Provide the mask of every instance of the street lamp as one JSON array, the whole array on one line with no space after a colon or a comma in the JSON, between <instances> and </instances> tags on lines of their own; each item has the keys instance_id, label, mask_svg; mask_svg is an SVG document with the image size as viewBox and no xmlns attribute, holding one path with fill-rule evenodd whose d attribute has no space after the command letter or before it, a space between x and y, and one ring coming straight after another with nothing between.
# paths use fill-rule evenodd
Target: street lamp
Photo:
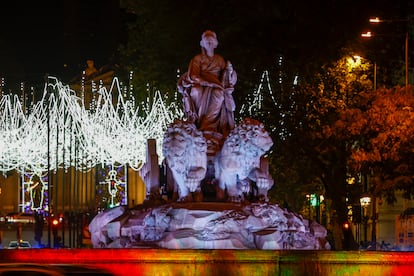
<instances>
[{"instance_id":1,"label":"street lamp","mask_svg":"<svg viewBox=\"0 0 414 276\"><path fill-rule=\"evenodd\" d=\"M371 203L371 197L367 196L362 196L360 199L361 206L365 208Z\"/></svg>"},{"instance_id":2,"label":"street lamp","mask_svg":"<svg viewBox=\"0 0 414 276\"><path fill-rule=\"evenodd\" d=\"M408 39L409 41L408 35L409 37L408 30L408 26L405 35L405 86L407 90L408 88ZM373 17L369 19L369 22L373 24L378 24L384 22L407 22L408 24L408 19L382 19L378 17ZM369 31L361 34L361 37L368 38L372 37L375 35L371 32Z\"/></svg>"},{"instance_id":3,"label":"street lamp","mask_svg":"<svg viewBox=\"0 0 414 276\"><path fill-rule=\"evenodd\" d=\"M363 215L362 217L364 225L364 242L368 241L367 240L367 219L366 208L370 205L371 201L371 197L365 195L360 198L360 203L363 210Z\"/></svg>"},{"instance_id":4,"label":"street lamp","mask_svg":"<svg viewBox=\"0 0 414 276\"><path fill-rule=\"evenodd\" d=\"M306 196L308 203L308 223L310 227L311 219L311 204L312 196L311 194L307 194Z\"/></svg>"},{"instance_id":5,"label":"street lamp","mask_svg":"<svg viewBox=\"0 0 414 276\"><path fill-rule=\"evenodd\" d=\"M350 66L354 68L361 65L361 60L365 59L364 58L358 55L354 55L352 58L348 58L347 61ZM373 90L376 91L376 86L377 80L376 82L377 76L377 70L376 61L374 61L374 77L373 86ZM361 36L364 35L368 35L366 34L361 34ZM353 183L349 183L347 184L351 184Z\"/></svg>"},{"instance_id":6,"label":"street lamp","mask_svg":"<svg viewBox=\"0 0 414 276\"><path fill-rule=\"evenodd\" d=\"M361 37L370 38L373 36L372 32L371 31L367 31L367 32L361 34Z\"/></svg>"}]
</instances>

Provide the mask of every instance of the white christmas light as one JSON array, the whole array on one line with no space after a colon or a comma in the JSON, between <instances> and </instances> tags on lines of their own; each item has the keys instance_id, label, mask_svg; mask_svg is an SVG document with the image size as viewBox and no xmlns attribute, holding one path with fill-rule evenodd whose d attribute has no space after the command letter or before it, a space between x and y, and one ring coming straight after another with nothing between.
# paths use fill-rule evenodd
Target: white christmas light
<instances>
[{"instance_id":1,"label":"white christmas light","mask_svg":"<svg viewBox=\"0 0 414 276\"><path fill-rule=\"evenodd\" d=\"M113 105L112 96L116 91L122 91L117 78L114 78L109 91L103 86L99 86L97 93L98 97L91 110L86 109L84 103L84 87L81 88L81 99L77 97L74 91L53 77L49 77L48 81L45 85L43 96L41 100L33 105L32 113L25 114L21 102L17 96L3 95L0 100L0 170L4 173L15 169L21 172L25 171L44 172L48 170L48 165L51 170L73 167L78 170L86 171L97 165L124 164L138 171L146 159L146 151L145 147L147 139L157 139L157 150L160 162L163 160L161 143L166 128L174 118L182 116L182 111L173 104L167 107L160 92L156 91L152 106L140 107L148 110L145 118L138 115L139 107L135 107L135 99L125 100L122 93L118 93L117 104Z\"/></svg>"}]
</instances>

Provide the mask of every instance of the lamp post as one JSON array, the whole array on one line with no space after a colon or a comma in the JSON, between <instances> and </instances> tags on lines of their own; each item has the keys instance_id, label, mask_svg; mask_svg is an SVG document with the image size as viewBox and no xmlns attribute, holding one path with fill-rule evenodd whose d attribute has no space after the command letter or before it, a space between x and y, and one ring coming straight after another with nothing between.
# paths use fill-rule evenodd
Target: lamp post
<instances>
[{"instance_id":1,"label":"lamp post","mask_svg":"<svg viewBox=\"0 0 414 276\"><path fill-rule=\"evenodd\" d=\"M408 43L409 39L408 26L405 35L405 86L407 90L408 88L408 82L409 84L408 77ZM378 17L373 17L369 19L369 22L373 24L378 24L384 22L407 22L408 25L408 19L381 19ZM375 35L371 32L369 31L361 34L362 37L369 38L374 36Z\"/></svg>"},{"instance_id":2,"label":"lamp post","mask_svg":"<svg viewBox=\"0 0 414 276\"><path fill-rule=\"evenodd\" d=\"M366 208L370 205L371 201L371 197L365 195L360 198L360 202L362 209L363 213L362 216L364 227L364 242L368 241L367 240L367 219Z\"/></svg>"},{"instance_id":3,"label":"lamp post","mask_svg":"<svg viewBox=\"0 0 414 276\"><path fill-rule=\"evenodd\" d=\"M307 194L306 196L308 203L308 223L310 227L311 219L311 203L312 197L311 199L311 194Z\"/></svg>"}]
</instances>

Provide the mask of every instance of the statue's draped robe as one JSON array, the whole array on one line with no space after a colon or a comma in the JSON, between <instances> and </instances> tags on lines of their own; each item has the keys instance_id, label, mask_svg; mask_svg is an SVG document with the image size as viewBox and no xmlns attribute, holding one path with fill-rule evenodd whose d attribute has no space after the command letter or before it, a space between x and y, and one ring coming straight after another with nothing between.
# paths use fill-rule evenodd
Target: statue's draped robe
<instances>
[{"instance_id":1,"label":"statue's draped robe","mask_svg":"<svg viewBox=\"0 0 414 276\"><path fill-rule=\"evenodd\" d=\"M222 57L216 54L211 58L204 54L198 54L191 60L188 71L180 79L178 83L179 90L183 95L184 106L186 113L189 109L194 115L195 123L198 129L204 132L209 131L221 133L225 138L234 127L234 113L235 106L233 96L232 98L233 87L227 87L223 80L223 74L226 68L226 63ZM207 86L205 82L212 83L216 83L224 86L224 89Z\"/></svg>"}]
</instances>

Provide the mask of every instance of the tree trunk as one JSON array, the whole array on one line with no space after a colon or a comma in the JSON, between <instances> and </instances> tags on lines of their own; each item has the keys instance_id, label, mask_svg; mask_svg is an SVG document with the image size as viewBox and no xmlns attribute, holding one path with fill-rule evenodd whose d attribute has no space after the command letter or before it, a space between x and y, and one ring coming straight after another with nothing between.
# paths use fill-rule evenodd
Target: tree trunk
<instances>
[{"instance_id":1,"label":"tree trunk","mask_svg":"<svg viewBox=\"0 0 414 276\"><path fill-rule=\"evenodd\" d=\"M343 166L339 165L332 165L331 172L331 177L325 181L328 183L326 193L327 191L327 197L331 199L330 213L331 219L331 230L333 233L333 238L335 242L334 246L336 250L349 250L356 249L357 245L354 238L351 225L348 219L348 210L346 201L347 193L346 170ZM348 224L348 228L344 227L346 222ZM341 162L336 163L341 165Z\"/></svg>"}]
</instances>

